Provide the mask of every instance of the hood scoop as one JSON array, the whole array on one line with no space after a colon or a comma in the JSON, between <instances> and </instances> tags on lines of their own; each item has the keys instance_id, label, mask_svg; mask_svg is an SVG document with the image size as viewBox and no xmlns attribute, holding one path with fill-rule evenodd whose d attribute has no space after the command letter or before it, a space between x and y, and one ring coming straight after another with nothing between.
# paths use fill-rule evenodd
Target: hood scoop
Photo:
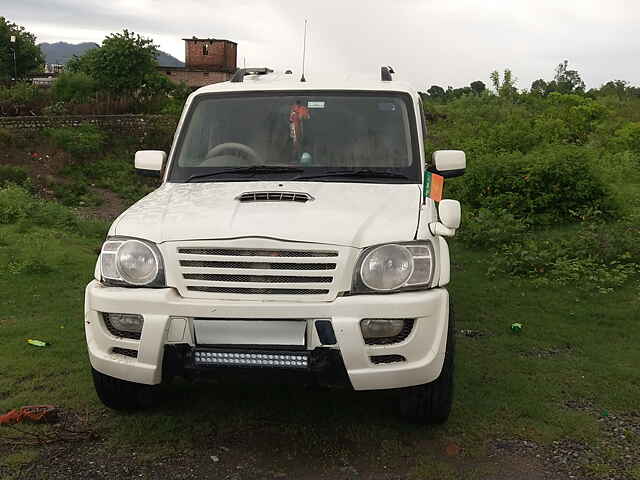
<instances>
[{"instance_id":1,"label":"hood scoop","mask_svg":"<svg viewBox=\"0 0 640 480\"><path fill-rule=\"evenodd\" d=\"M249 202L290 202L305 203L314 199L310 194L301 192L279 191L256 191L252 192L245 192L236 197L237 200L244 203Z\"/></svg>"}]
</instances>

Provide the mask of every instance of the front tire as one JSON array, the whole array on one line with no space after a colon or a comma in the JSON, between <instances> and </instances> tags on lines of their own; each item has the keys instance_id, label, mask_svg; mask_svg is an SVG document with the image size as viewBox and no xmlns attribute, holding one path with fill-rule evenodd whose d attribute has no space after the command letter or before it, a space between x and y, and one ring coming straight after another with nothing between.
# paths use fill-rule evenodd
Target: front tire
<instances>
[{"instance_id":1,"label":"front tire","mask_svg":"<svg viewBox=\"0 0 640 480\"><path fill-rule=\"evenodd\" d=\"M444 423L450 415L453 397L453 382L455 347L455 323L453 310L450 305L449 314L447 336L445 356L442 371L437 379L429 383L405 388L400 390L400 412L403 418L413 423L428 425Z\"/></svg>"},{"instance_id":2,"label":"front tire","mask_svg":"<svg viewBox=\"0 0 640 480\"><path fill-rule=\"evenodd\" d=\"M147 385L126 381L109 376L99 372L92 367L92 374L94 386L98 397L105 406L115 410L134 410L152 407L156 403L157 391L157 386Z\"/></svg>"}]
</instances>

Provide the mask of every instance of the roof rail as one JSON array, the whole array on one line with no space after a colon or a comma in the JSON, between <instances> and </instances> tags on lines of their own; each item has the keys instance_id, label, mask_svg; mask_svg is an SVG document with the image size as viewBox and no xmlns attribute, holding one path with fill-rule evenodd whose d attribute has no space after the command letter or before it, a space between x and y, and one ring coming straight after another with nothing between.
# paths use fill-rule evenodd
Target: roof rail
<instances>
[{"instance_id":1,"label":"roof rail","mask_svg":"<svg viewBox=\"0 0 640 480\"><path fill-rule=\"evenodd\" d=\"M273 73L272 69L265 67L258 67L256 68L245 68L239 69L235 72L230 81L236 83L243 81L245 75L264 75L269 73Z\"/></svg>"},{"instance_id":2,"label":"roof rail","mask_svg":"<svg viewBox=\"0 0 640 480\"><path fill-rule=\"evenodd\" d=\"M393 68L389 66L384 66L382 67L381 68L381 80L384 81L392 81L392 76L390 75L395 73L395 72Z\"/></svg>"}]
</instances>

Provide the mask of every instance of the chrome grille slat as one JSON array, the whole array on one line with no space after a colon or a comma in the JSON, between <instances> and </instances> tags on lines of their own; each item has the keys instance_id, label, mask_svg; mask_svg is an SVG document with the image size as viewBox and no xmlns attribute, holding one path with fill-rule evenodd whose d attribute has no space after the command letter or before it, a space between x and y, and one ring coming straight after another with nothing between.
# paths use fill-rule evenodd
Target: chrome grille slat
<instances>
[{"instance_id":1,"label":"chrome grille slat","mask_svg":"<svg viewBox=\"0 0 640 480\"><path fill-rule=\"evenodd\" d=\"M178 254L199 255L210 255L230 257L238 256L249 257L265 257L270 258L285 257L304 257L308 258L323 257L337 257L339 252L329 251L310 251L306 250L302 251L294 250L248 249L214 248L205 248L190 247L186 248L178 248Z\"/></svg>"},{"instance_id":2,"label":"chrome grille slat","mask_svg":"<svg viewBox=\"0 0 640 480\"><path fill-rule=\"evenodd\" d=\"M330 283L334 277L291 276L275 275L248 275L226 274L211 274L189 273L184 273L183 278L190 280L225 281L231 282L276 283Z\"/></svg>"},{"instance_id":3,"label":"chrome grille slat","mask_svg":"<svg viewBox=\"0 0 640 480\"><path fill-rule=\"evenodd\" d=\"M337 267L335 263L278 263L256 262L239 262L217 261L185 260L180 260L179 263L181 267L193 267L223 269L234 269L269 270L291 270L320 271L333 270Z\"/></svg>"}]
</instances>

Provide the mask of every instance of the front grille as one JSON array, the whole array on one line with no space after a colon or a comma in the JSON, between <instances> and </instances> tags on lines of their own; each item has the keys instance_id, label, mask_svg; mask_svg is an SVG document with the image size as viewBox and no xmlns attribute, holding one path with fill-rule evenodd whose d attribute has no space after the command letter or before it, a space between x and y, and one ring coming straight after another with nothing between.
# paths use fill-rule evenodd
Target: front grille
<instances>
[{"instance_id":1,"label":"front grille","mask_svg":"<svg viewBox=\"0 0 640 480\"><path fill-rule=\"evenodd\" d=\"M102 316L105 326L111 335L118 337L132 339L136 340L140 340L141 336L141 332L132 332L120 330L115 328L111 322L109 318L110 313L102 313Z\"/></svg>"},{"instance_id":2,"label":"front grille","mask_svg":"<svg viewBox=\"0 0 640 480\"><path fill-rule=\"evenodd\" d=\"M413 328L414 324L414 319L405 319L403 328L399 334L392 337L370 338L365 338L365 343L369 345L385 345L402 342L404 340L409 336Z\"/></svg>"},{"instance_id":3,"label":"front grille","mask_svg":"<svg viewBox=\"0 0 640 480\"><path fill-rule=\"evenodd\" d=\"M299 192L276 192L263 191L259 192L245 192L235 198L241 202L253 202L276 201L283 201L305 203L313 199L310 194Z\"/></svg>"},{"instance_id":4,"label":"front grille","mask_svg":"<svg viewBox=\"0 0 640 480\"><path fill-rule=\"evenodd\" d=\"M179 245L177 249L177 261L183 285L183 292L199 292L203 294L223 294L235 296L260 295L283 296L309 296L309 300L321 300L333 291L334 293L340 252L326 249L299 248L297 244L286 244L295 248L252 248L224 247L204 245L191 246ZM263 242L268 245L273 242Z\"/></svg>"},{"instance_id":5,"label":"front grille","mask_svg":"<svg viewBox=\"0 0 640 480\"><path fill-rule=\"evenodd\" d=\"M402 362L406 361L405 357L398 355L377 355L370 357L372 363L377 364L386 364L391 363Z\"/></svg>"},{"instance_id":6,"label":"front grille","mask_svg":"<svg viewBox=\"0 0 640 480\"><path fill-rule=\"evenodd\" d=\"M121 348L119 347L114 347L113 349L112 347L112 352L116 354L122 355L133 358L137 358L137 354L138 354L137 350Z\"/></svg>"}]
</instances>

